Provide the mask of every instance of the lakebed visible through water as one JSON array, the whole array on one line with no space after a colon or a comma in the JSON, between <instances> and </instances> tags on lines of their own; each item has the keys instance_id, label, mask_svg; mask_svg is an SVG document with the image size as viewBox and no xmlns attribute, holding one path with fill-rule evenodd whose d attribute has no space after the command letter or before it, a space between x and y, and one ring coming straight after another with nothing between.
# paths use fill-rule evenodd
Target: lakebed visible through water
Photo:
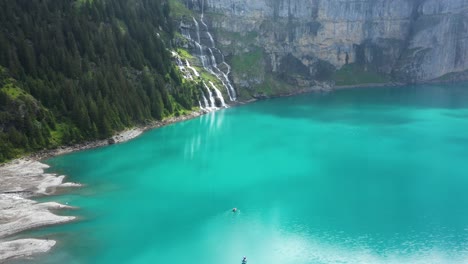
<instances>
[{"instance_id":1,"label":"lakebed visible through water","mask_svg":"<svg viewBox=\"0 0 468 264\"><path fill-rule=\"evenodd\" d=\"M17 261L13 263L170 263L239 264L245 255L249 264L376 263L467 263L468 256L468 84L456 84L390 88L364 88L276 99L219 111L188 121L153 130L127 143L61 156L46 160L53 172L67 175L70 181L84 183L85 187L58 196L43 198L79 207L79 210L60 212L77 216L79 221L29 232L25 236L57 239L58 244L52 251L31 261ZM233 207L240 208L237 213L230 212Z\"/></svg>"}]
</instances>

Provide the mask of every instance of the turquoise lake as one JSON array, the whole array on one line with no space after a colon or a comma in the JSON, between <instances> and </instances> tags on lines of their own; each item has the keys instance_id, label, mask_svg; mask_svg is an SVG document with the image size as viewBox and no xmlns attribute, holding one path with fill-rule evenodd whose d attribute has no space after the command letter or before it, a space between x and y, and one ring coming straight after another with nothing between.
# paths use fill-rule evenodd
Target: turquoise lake
<instances>
[{"instance_id":1,"label":"turquoise lake","mask_svg":"<svg viewBox=\"0 0 468 264\"><path fill-rule=\"evenodd\" d=\"M85 187L61 195L40 199L67 203L80 209L60 213L79 217L78 222L41 229L22 235L55 239L59 243L50 253L22 263L105 263L240 264L243 256L247 256L249 264L380 263L468 263L468 84L456 84L389 88L363 88L269 100L218 111L199 118L150 131L127 143L56 157L45 162L53 167L49 171L67 175L69 181L84 183ZM230 212L233 207L240 208L237 213Z\"/></svg>"}]
</instances>

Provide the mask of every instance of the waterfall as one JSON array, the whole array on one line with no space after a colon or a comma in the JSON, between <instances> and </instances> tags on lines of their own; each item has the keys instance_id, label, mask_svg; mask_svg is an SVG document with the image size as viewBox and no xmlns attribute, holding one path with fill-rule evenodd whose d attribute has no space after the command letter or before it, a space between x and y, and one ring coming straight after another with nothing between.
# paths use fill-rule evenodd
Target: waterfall
<instances>
[{"instance_id":1,"label":"waterfall","mask_svg":"<svg viewBox=\"0 0 468 264\"><path fill-rule=\"evenodd\" d=\"M204 90L201 90L202 96L202 98L204 102L205 107L204 108L209 110L210 108L210 106L206 97L203 91Z\"/></svg>"},{"instance_id":2,"label":"waterfall","mask_svg":"<svg viewBox=\"0 0 468 264\"><path fill-rule=\"evenodd\" d=\"M208 86L207 86L205 82L203 82L203 84L208 93L210 105L210 108L214 109L218 108L216 106L215 100L213 96L212 92Z\"/></svg>"},{"instance_id":3,"label":"waterfall","mask_svg":"<svg viewBox=\"0 0 468 264\"><path fill-rule=\"evenodd\" d=\"M193 23L195 27L196 33L195 31L196 36L195 39L190 36L190 32L185 28L185 25L181 24L182 35L193 44L196 48L198 52L197 56L198 56L204 69L215 76L222 84L225 88L229 97L230 101L237 101L237 95L235 90L229 78L229 76L231 69L230 65L227 64L221 51L218 49L216 47L214 39L212 35L209 31L208 25L204 22L204 0L202 0L201 7L201 12L200 23L198 21L195 17L192 17ZM206 35L209 40L209 46L204 46L202 42L202 38L200 30L200 24L203 28ZM218 67L218 65L215 54L215 50L219 54L222 59L220 64L224 65L228 72L225 72ZM200 75L194 74L198 77Z\"/></svg>"},{"instance_id":4,"label":"waterfall","mask_svg":"<svg viewBox=\"0 0 468 264\"><path fill-rule=\"evenodd\" d=\"M212 66L219 74L214 73L226 88L231 101L235 101L237 99L235 90L230 81L228 76L230 72L231 68L229 64L227 64L224 60L224 56L222 56L223 59L222 64L225 64L228 71L225 73L217 66L216 59L213 52L211 48L207 49L209 50L211 56Z\"/></svg>"},{"instance_id":5,"label":"waterfall","mask_svg":"<svg viewBox=\"0 0 468 264\"><path fill-rule=\"evenodd\" d=\"M197 40L195 41L195 45L197 46L199 54L200 59L204 68L207 68L207 63L206 58L204 55L203 48L201 44L200 30L199 25L197 21L194 17L191 18L193 19L196 29Z\"/></svg>"},{"instance_id":6,"label":"waterfall","mask_svg":"<svg viewBox=\"0 0 468 264\"><path fill-rule=\"evenodd\" d=\"M211 63L213 68L218 69L216 70L220 71L218 67L217 68L217 64L216 59L213 52L211 48L208 48L208 50L210 54Z\"/></svg>"},{"instance_id":7,"label":"waterfall","mask_svg":"<svg viewBox=\"0 0 468 264\"><path fill-rule=\"evenodd\" d=\"M181 22L180 29L182 34L196 49L196 55L199 59L204 69L216 77L225 88L229 97L230 101L236 101L237 97L236 92L229 78L231 67L225 61L224 56L220 50L216 48L215 41L212 34L209 31L208 25L204 22L204 0L201 0L201 16L199 20L194 17L192 17L193 24L196 32L190 33L190 26ZM200 90L201 93L199 103L200 109L207 111L218 109L217 104L221 107L227 108L228 107L221 92L211 80L208 85L203 81L203 85ZM185 64L180 58L177 53L173 52L177 64L186 79L194 80L196 78L200 77L200 73L195 68L191 66L188 60L185 60ZM194 0L187 0L186 5L191 1L192 7L195 6ZM209 40L208 46L203 44L202 40ZM202 37L200 30L200 25L206 37ZM216 57L221 58L220 64L218 64ZM223 65L223 70L222 70L217 66L221 64ZM227 72L222 71L227 70Z\"/></svg>"},{"instance_id":8,"label":"waterfall","mask_svg":"<svg viewBox=\"0 0 468 264\"><path fill-rule=\"evenodd\" d=\"M208 112L219 109L216 105L216 98L220 101L221 107L225 108L229 107L226 104L222 94L213 82L209 81L211 88L202 80L204 89L200 89L202 101L198 99L199 106L201 110ZM194 80L192 75L188 69L192 71L194 75L198 77L200 76L197 70L191 66L188 60L185 60L185 65L179 55L176 52L172 51L172 56L174 57L176 64L179 68L183 75L185 79ZM215 91L214 95L211 89ZM208 99L206 95L206 94L208 94Z\"/></svg>"},{"instance_id":9,"label":"waterfall","mask_svg":"<svg viewBox=\"0 0 468 264\"><path fill-rule=\"evenodd\" d=\"M231 101L236 101L237 99L237 95L235 90L228 76L230 72L231 66L226 63L224 59L224 55L222 53L219 49L216 50L218 50L221 55L222 59L222 63L226 65L228 71L229 72L225 73L218 68L216 64L216 59L213 54L212 50L210 48L210 50L212 57L212 65L215 65L215 70L218 72L214 74L223 84L227 90L229 96ZM216 49L215 43L213 38L206 23L204 21L204 0L202 0L201 11L201 15L200 20L202 24L205 28L207 35L210 40L211 44L211 48L212 48ZM198 22L197 25L197 31L199 30L198 26Z\"/></svg>"},{"instance_id":10,"label":"waterfall","mask_svg":"<svg viewBox=\"0 0 468 264\"><path fill-rule=\"evenodd\" d=\"M202 11L200 20L203 26L205 27L207 35L210 40L211 46L211 48L215 48L215 44L214 39L212 35L209 31L209 29L207 25L204 21L204 2L203 0L201 11Z\"/></svg>"},{"instance_id":11,"label":"waterfall","mask_svg":"<svg viewBox=\"0 0 468 264\"><path fill-rule=\"evenodd\" d=\"M208 30L206 23L202 19L201 21L203 26L205 27L208 37L210 40L212 48L207 48L210 54L210 58L208 59L204 52L204 48L200 42L192 40L197 48L199 52L199 58L201 61L203 67L209 72L217 77L221 82L226 89L230 100L233 101L237 100L237 95L233 86L228 76L230 72L230 66L225 62L224 57L219 49L218 50L215 46L214 40L211 34ZM221 55L222 59L222 64L226 65L228 72L226 73L221 70L217 65L216 57L214 55L213 49L217 50ZM193 19L197 33L197 39L201 41L200 33L200 29L198 21L194 17ZM203 19L203 12L202 17Z\"/></svg>"},{"instance_id":12,"label":"waterfall","mask_svg":"<svg viewBox=\"0 0 468 264\"><path fill-rule=\"evenodd\" d=\"M196 28L197 40L198 43L201 43L200 33L199 29L199 25L197 21L193 16L192 18L193 20Z\"/></svg>"},{"instance_id":13,"label":"waterfall","mask_svg":"<svg viewBox=\"0 0 468 264\"><path fill-rule=\"evenodd\" d=\"M183 75L184 78L186 79L193 80L193 77L189 70L187 70L186 66L182 61L180 57L176 52L172 51L172 55L175 60L176 64ZM195 71L196 73L196 70Z\"/></svg>"},{"instance_id":14,"label":"waterfall","mask_svg":"<svg viewBox=\"0 0 468 264\"><path fill-rule=\"evenodd\" d=\"M207 31L207 34L210 40L211 44L211 48L214 48L215 46L214 38L213 37L210 32Z\"/></svg>"},{"instance_id":15,"label":"waterfall","mask_svg":"<svg viewBox=\"0 0 468 264\"><path fill-rule=\"evenodd\" d=\"M174 58L176 59L176 63L178 67L183 67L183 63L182 61L176 52L172 51L171 53Z\"/></svg>"},{"instance_id":16,"label":"waterfall","mask_svg":"<svg viewBox=\"0 0 468 264\"><path fill-rule=\"evenodd\" d=\"M211 86L214 90L218 99L220 100L221 104L221 105L223 108L227 108L227 105L226 105L223 97L221 92L219 90L213 83L214 82L209 81L209 82Z\"/></svg>"},{"instance_id":17,"label":"waterfall","mask_svg":"<svg viewBox=\"0 0 468 264\"><path fill-rule=\"evenodd\" d=\"M200 75L196 69L192 67L188 61L187 59L186 62L187 68L188 68L193 71L194 75L197 77L201 76Z\"/></svg>"}]
</instances>

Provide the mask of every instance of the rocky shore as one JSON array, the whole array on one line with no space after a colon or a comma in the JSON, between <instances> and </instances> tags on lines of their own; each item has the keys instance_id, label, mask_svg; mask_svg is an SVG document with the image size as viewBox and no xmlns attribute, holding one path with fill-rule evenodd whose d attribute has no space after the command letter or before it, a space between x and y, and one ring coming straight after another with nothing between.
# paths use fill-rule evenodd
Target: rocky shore
<instances>
[{"instance_id":1,"label":"rocky shore","mask_svg":"<svg viewBox=\"0 0 468 264\"><path fill-rule=\"evenodd\" d=\"M21 258L19 257L27 258L32 255L46 252L50 250L56 243L56 241L50 240L28 239L19 239L19 240L4 242L1 244L0 253L0 260L2 264L4 260L5 261L10 259Z\"/></svg>"},{"instance_id":2,"label":"rocky shore","mask_svg":"<svg viewBox=\"0 0 468 264\"><path fill-rule=\"evenodd\" d=\"M163 121L156 121L146 125L121 132L108 139L87 142L71 146L64 146L56 149L40 151L27 157L15 160L0 166L0 263L17 258L29 258L36 254L48 252L55 245L56 241L45 239L11 239L12 236L24 231L47 226L66 223L76 219L72 216L61 216L54 214L51 210L70 210L76 208L53 202L42 203L32 200L36 197L56 194L57 189L78 188L82 186L78 183L64 182L65 176L44 172L49 166L39 162L43 159L76 151L89 149L124 142L137 137L147 130L190 119L200 116L204 112L193 112L183 116L169 118Z\"/></svg>"},{"instance_id":3,"label":"rocky shore","mask_svg":"<svg viewBox=\"0 0 468 264\"><path fill-rule=\"evenodd\" d=\"M76 218L69 216L59 216L52 213L51 210L72 209L72 207L53 202L43 203L38 203L30 198L53 194L57 188L63 188L80 187L80 184L63 182L65 176L61 176L54 174L45 173L44 171L48 166L37 161L29 159L19 159L0 167L0 181L1 179L0 191L0 263L14 258L23 257L29 257L34 254L39 253L46 252L55 245L55 241L38 239L24 239L10 240L9 237L23 231L41 227L73 221Z\"/></svg>"},{"instance_id":4,"label":"rocky shore","mask_svg":"<svg viewBox=\"0 0 468 264\"><path fill-rule=\"evenodd\" d=\"M90 149L123 142L133 139L140 135L144 132L151 129L157 128L174 123L183 121L195 118L205 114L203 111L195 111L188 114L182 116L172 117L166 119L162 121L153 121L153 122L120 132L108 139L89 141L69 146L62 146L58 148L49 150L45 150L37 152L28 156L29 159L36 160L40 160L51 157L65 154L77 151Z\"/></svg>"}]
</instances>

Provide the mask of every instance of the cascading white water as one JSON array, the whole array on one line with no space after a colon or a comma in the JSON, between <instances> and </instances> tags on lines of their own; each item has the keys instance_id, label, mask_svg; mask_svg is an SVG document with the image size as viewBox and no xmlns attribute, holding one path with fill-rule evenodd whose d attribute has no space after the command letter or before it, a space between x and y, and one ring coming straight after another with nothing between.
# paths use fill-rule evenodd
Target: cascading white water
<instances>
[{"instance_id":1,"label":"cascading white water","mask_svg":"<svg viewBox=\"0 0 468 264\"><path fill-rule=\"evenodd\" d=\"M227 108L227 105L226 105L223 97L221 92L219 90L214 84L213 82L209 81L209 82L211 86L214 90L218 99L220 100L221 104L222 107Z\"/></svg>"},{"instance_id":2,"label":"cascading white water","mask_svg":"<svg viewBox=\"0 0 468 264\"><path fill-rule=\"evenodd\" d=\"M236 96L236 93L229 79L228 75L230 72L230 65L229 65L224 61L221 63L225 64L228 71L229 72L225 73L221 70L219 68L216 62L216 59L213 52L211 48L208 48L208 49L210 53L212 62L212 66L219 74L214 73L222 83L227 89L228 93L229 96L231 101L235 101L237 97L232 97L232 95Z\"/></svg>"},{"instance_id":3,"label":"cascading white water","mask_svg":"<svg viewBox=\"0 0 468 264\"><path fill-rule=\"evenodd\" d=\"M215 97L214 99L213 94L211 90L206 84L204 81L203 84L205 88L207 91L209 97L210 107L211 108L216 108Z\"/></svg>"},{"instance_id":4,"label":"cascading white water","mask_svg":"<svg viewBox=\"0 0 468 264\"><path fill-rule=\"evenodd\" d=\"M205 27L207 35L210 40L211 46L211 48L215 48L215 44L214 39L210 32L209 32L207 24L204 21L204 1L202 1L202 8L201 16L200 20L203 26Z\"/></svg>"},{"instance_id":5,"label":"cascading white water","mask_svg":"<svg viewBox=\"0 0 468 264\"><path fill-rule=\"evenodd\" d=\"M221 81L223 85L226 89L228 94L231 101L236 101L237 97L234 87L229 79L228 75L230 71L230 67L224 60L224 56L222 56L223 60L222 64L225 64L229 72L227 73L223 72L217 65L216 57L214 55L212 48L207 48L210 54L210 58L208 59L203 52L203 48L202 44L196 41L192 40L198 48L199 52L199 58L204 68L209 72L217 77ZM197 39L200 39L199 25L196 19L193 18L197 32ZM219 52L221 53L219 50L215 48L214 39L213 41L211 34L208 35L212 41L211 45ZM202 23L206 28L207 35L208 33L208 27L203 21Z\"/></svg>"},{"instance_id":6,"label":"cascading white water","mask_svg":"<svg viewBox=\"0 0 468 264\"><path fill-rule=\"evenodd\" d=\"M182 61L179 56L176 52L172 51L171 53L174 58L176 59L176 63L178 67L182 67L183 65Z\"/></svg>"},{"instance_id":7,"label":"cascading white water","mask_svg":"<svg viewBox=\"0 0 468 264\"><path fill-rule=\"evenodd\" d=\"M222 107L227 108L227 106L221 92L219 90L211 81L209 82L211 87L215 92L214 96L212 91L208 85L203 81L203 89L201 89L201 98L203 101L203 105L201 100L198 101L200 109L207 112L212 111L218 109L216 105L216 97L220 102ZM194 75L198 77L199 75L197 70L191 66L187 59L184 64L180 57L176 52L172 51L172 55L175 59L175 61L180 70L183 74L186 79L194 80L193 77L188 69L192 70ZM208 100L205 94L208 94Z\"/></svg>"},{"instance_id":8,"label":"cascading white water","mask_svg":"<svg viewBox=\"0 0 468 264\"><path fill-rule=\"evenodd\" d=\"M193 77L189 70L187 70L187 68L185 64L182 61L180 57L176 52L172 51L172 55L175 60L176 64L183 75L184 78L186 79L193 80Z\"/></svg>"},{"instance_id":9,"label":"cascading white water","mask_svg":"<svg viewBox=\"0 0 468 264\"><path fill-rule=\"evenodd\" d=\"M196 18L192 17L193 22L195 26L196 34L196 39L191 38L190 34L181 23L181 29L183 36L184 36L195 45L198 51L198 56L204 69L216 76L218 80L222 83L226 90L229 97L230 101L237 101L237 95L235 90L228 76L230 72L230 66L224 61L224 56L220 50L216 48L214 39L212 35L209 31L208 27L204 20L204 1L201 1L201 14L200 21L205 30L207 36L210 42L210 47L203 46L201 39L200 29L200 25ZM216 50L221 56L222 60L221 64L225 65L228 72L223 72L218 66L213 50ZM209 53L207 57L206 53L207 49ZM192 6L194 3L192 0Z\"/></svg>"},{"instance_id":10,"label":"cascading white water","mask_svg":"<svg viewBox=\"0 0 468 264\"><path fill-rule=\"evenodd\" d=\"M207 31L207 34L210 40L211 46L211 48L215 48L215 44L214 39L210 32Z\"/></svg>"},{"instance_id":11,"label":"cascading white water","mask_svg":"<svg viewBox=\"0 0 468 264\"><path fill-rule=\"evenodd\" d=\"M222 71L218 68L216 64L217 64L216 59L211 49L212 48L216 49L215 43L207 25L204 20L204 0L202 0L201 9L201 15L200 20L206 31L205 31L209 38L211 43L211 48L208 50L210 51L212 56L211 57L212 61L211 65L214 66L215 70L217 71L215 75L223 84L226 88L231 101L233 101L237 100L237 95L235 90L230 80L229 79L228 75L230 72L230 65L227 64L224 59L224 55L222 53L219 49L217 49L221 55L222 57L222 63L223 63L227 66L228 72L227 74ZM197 31L199 30L198 23L197 24Z\"/></svg>"},{"instance_id":12,"label":"cascading white water","mask_svg":"<svg viewBox=\"0 0 468 264\"><path fill-rule=\"evenodd\" d=\"M196 69L191 66L188 60L186 60L186 62L187 68L188 68L193 71L193 72L196 77L199 77L200 75Z\"/></svg>"},{"instance_id":13,"label":"cascading white water","mask_svg":"<svg viewBox=\"0 0 468 264\"><path fill-rule=\"evenodd\" d=\"M182 23L180 27L182 35L188 40L195 45L198 51L197 57L198 56L204 69L214 75L222 84L226 89L231 101L236 101L236 93L229 79L230 67L224 60L224 56L220 50L216 48L214 39L207 25L204 20L204 0L202 0L200 22L204 28L210 42L210 47L203 46L201 39L200 26L196 18L192 17L196 32L196 37L195 39L191 37L190 31L188 26ZM223 95L213 82L209 82L211 88L204 82L203 83L204 89L201 89L201 97L202 101L199 100L199 105L202 110L209 111L217 109L215 98L216 97L221 105L221 107L227 108ZM176 63L186 79L194 80L193 76L200 77L199 73L195 68L191 66L188 60L185 60L185 66L177 53L173 52L173 55L176 59ZM222 59L221 64L225 65L228 72L226 73L219 68L213 50L216 50L220 55ZM215 93L215 96L213 96L212 88ZM192 6L196 3L192 0ZM209 52L208 56L205 51ZM189 73L193 71L193 75Z\"/></svg>"},{"instance_id":14,"label":"cascading white water","mask_svg":"<svg viewBox=\"0 0 468 264\"><path fill-rule=\"evenodd\" d=\"M201 41L199 29L199 25L197 21L194 17L192 17L196 28L197 40L198 43L201 43Z\"/></svg>"},{"instance_id":15,"label":"cascading white water","mask_svg":"<svg viewBox=\"0 0 468 264\"><path fill-rule=\"evenodd\" d=\"M211 108L206 97L204 92L202 91L204 90L201 90L203 101L204 101L205 109L209 109L208 110Z\"/></svg>"},{"instance_id":16,"label":"cascading white water","mask_svg":"<svg viewBox=\"0 0 468 264\"><path fill-rule=\"evenodd\" d=\"M197 40L195 41L195 45L197 46L199 54L200 59L204 68L207 68L209 64L208 65L207 60L204 54L202 44L201 46L201 41L199 25L198 21L193 17L193 19L196 29Z\"/></svg>"},{"instance_id":17,"label":"cascading white water","mask_svg":"<svg viewBox=\"0 0 468 264\"><path fill-rule=\"evenodd\" d=\"M211 48L208 48L208 50L210 54L211 64L213 68L217 69L217 65L216 58L215 59L214 54Z\"/></svg>"}]
</instances>

